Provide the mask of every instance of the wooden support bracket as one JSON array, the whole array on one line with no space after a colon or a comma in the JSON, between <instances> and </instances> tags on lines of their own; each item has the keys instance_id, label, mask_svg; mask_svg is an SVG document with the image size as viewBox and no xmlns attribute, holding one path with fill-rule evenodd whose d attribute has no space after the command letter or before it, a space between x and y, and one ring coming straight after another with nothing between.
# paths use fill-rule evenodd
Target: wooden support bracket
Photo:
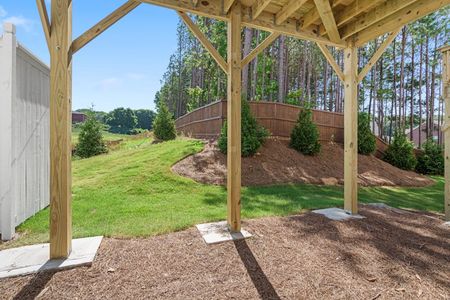
<instances>
[{"instance_id":1,"label":"wooden support bracket","mask_svg":"<svg viewBox=\"0 0 450 300\"><path fill-rule=\"evenodd\" d=\"M227 63L220 54L214 47L204 34L201 31L198 27L191 19L188 15L183 12L179 11L178 12L178 13L181 18L192 33L200 42L218 64L221 68L227 75L228 71L228 65Z\"/></svg>"},{"instance_id":2,"label":"wooden support bracket","mask_svg":"<svg viewBox=\"0 0 450 300\"><path fill-rule=\"evenodd\" d=\"M38 9L41 21L45 36L48 48L50 49L51 26L46 6L45 1L46 0L36 0L36 2Z\"/></svg>"},{"instance_id":3,"label":"wooden support bracket","mask_svg":"<svg viewBox=\"0 0 450 300\"><path fill-rule=\"evenodd\" d=\"M322 52L333 69L336 73L339 79L343 82L345 81L343 72L326 46L322 44L318 43L317 44L318 46Z\"/></svg>"},{"instance_id":4,"label":"wooden support bracket","mask_svg":"<svg viewBox=\"0 0 450 300\"><path fill-rule=\"evenodd\" d=\"M271 33L269 36L254 49L242 60L241 67L243 67L249 63L258 55L271 44L280 36L280 33Z\"/></svg>"}]
</instances>

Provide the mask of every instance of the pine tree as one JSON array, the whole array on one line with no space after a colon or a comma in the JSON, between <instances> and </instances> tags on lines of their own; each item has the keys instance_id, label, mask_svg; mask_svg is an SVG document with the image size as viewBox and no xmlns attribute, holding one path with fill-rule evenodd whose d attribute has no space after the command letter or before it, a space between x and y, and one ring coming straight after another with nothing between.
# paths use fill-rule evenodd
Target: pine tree
<instances>
[{"instance_id":1,"label":"pine tree","mask_svg":"<svg viewBox=\"0 0 450 300\"><path fill-rule=\"evenodd\" d=\"M269 136L269 132L263 127L258 124L256 119L251 113L249 103L245 100L241 100L241 107L242 110L241 115L241 155L245 157L254 155L264 142L267 137ZM222 128L221 133L218 140L218 146L221 152L225 154L227 153L227 122L225 122Z\"/></svg>"},{"instance_id":2,"label":"pine tree","mask_svg":"<svg viewBox=\"0 0 450 300\"><path fill-rule=\"evenodd\" d=\"M169 111L165 103L160 103L158 113L155 118L153 125L154 134L157 140L165 141L172 140L176 138L176 132L175 123L172 115Z\"/></svg>"},{"instance_id":3,"label":"pine tree","mask_svg":"<svg viewBox=\"0 0 450 300\"><path fill-rule=\"evenodd\" d=\"M87 113L87 120L81 124L79 137L79 141L76 147L75 151L75 155L82 158L86 158L101 154L107 152L107 148L103 139L102 132L103 128L103 124L98 121L95 117L94 112L89 112L91 113Z\"/></svg>"},{"instance_id":4,"label":"pine tree","mask_svg":"<svg viewBox=\"0 0 450 300\"><path fill-rule=\"evenodd\" d=\"M291 134L290 146L296 150L306 155L314 155L320 153L321 145L319 141L319 132L317 126L313 123L312 118L312 111L308 108L303 108L299 114L297 122Z\"/></svg>"},{"instance_id":5,"label":"pine tree","mask_svg":"<svg viewBox=\"0 0 450 300\"><path fill-rule=\"evenodd\" d=\"M376 139L370 128L370 116L366 113L359 113L358 120L358 153L365 155L372 154L376 149Z\"/></svg>"},{"instance_id":6,"label":"pine tree","mask_svg":"<svg viewBox=\"0 0 450 300\"><path fill-rule=\"evenodd\" d=\"M393 165L401 169L408 170L412 170L415 168L417 161L415 157L413 144L409 141L404 133L400 131L397 131L394 136L392 143L389 146L385 153L384 160Z\"/></svg>"}]
</instances>

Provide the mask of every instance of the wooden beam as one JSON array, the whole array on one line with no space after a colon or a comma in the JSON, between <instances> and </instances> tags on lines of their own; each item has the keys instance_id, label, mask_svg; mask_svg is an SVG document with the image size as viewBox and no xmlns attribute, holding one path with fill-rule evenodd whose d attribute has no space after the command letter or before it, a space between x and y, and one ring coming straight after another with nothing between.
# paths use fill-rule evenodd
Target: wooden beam
<instances>
[{"instance_id":1,"label":"wooden beam","mask_svg":"<svg viewBox=\"0 0 450 300\"><path fill-rule=\"evenodd\" d=\"M337 25L334 17L332 9L330 5L329 0L314 0L317 9L323 24L329 37L331 41L338 42L342 41L341 40Z\"/></svg>"},{"instance_id":2,"label":"wooden beam","mask_svg":"<svg viewBox=\"0 0 450 300\"><path fill-rule=\"evenodd\" d=\"M257 18L261 14L271 1L272 0L256 0L254 4L252 6L252 18L253 20Z\"/></svg>"},{"instance_id":3,"label":"wooden beam","mask_svg":"<svg viewBox=\"0 0 450 300\"><path fill-rule=\"evenodd\" d=\"M374 8L385 0L358 0L360 1L355 1L343 9L335 13L335 18L338 28L341 27L352 20L355 17L359 15L364 12L368 11ZM322 36L326 34L326 29L322 24L320 27L320 33Z\"/></svg>"},{"instance_id":4,"label":"wooden beam","mask_svg":"<svg viewBox=\"0 0 450 300\"><path fill-rule=\"evenodd\" d=\"M50 51L50 23L48 14L45 2L45 0L36 0L36 2L38 9L43 29L47 44L47 45Z\"/></svg>"},{"instance_id":5,"label":"wooden beam","mask_svg":"<svg viewBox=\"0 0 450 300\"><path fill-rule=\"evenodd\" d=\"M399 33L401 31L402 27L395 31L390 34L383 43L382 43L373 56L360 72L358 76L358 83L360 83L375 64L384 53L387 48L392 43Z\"/></svg>"},{"instance_id":6,"label":"wooden beam","mask_svg":"<svg viewBox=\"0 0 450 300\"><path fill-rule=\"evenodd\" d=\"M241 67L243 67L249 63L258 55L271 44L281 35L278 33L271 33L268 37L250 52L247 56L243 58L241 65Z\"/></svg>"},{"instance_id":7,"label":"wooden beam","mask_svg":"<svg viewBox=\"0 0 450 300\"><path fill-rule=\"evenodd\" d=\"M231 7L234 3L237 0L222 0L223 2L223 10L224 14L228 14L229 11Z\"/></svg>"},{"instance_id":8,"label":"wooden beam","mask_svg":"<svg viewBox=\"0 0 450 300\"><path fill-rule=\"evenodd\" d=\"M232 232L240 232L241 226L241 214L240 210L241 202L241 112L241 75L242 71L241 64L241 49L242 45L241 40L241 6L239 1L232 6L230 14L230 21L228 25L228 66L227 103L227 138L227 211L227 219L229 227Z\"/></svg>"},{"instance_id":9,"label":"wooden beam","mask_svg":"<svg viewBox=\"0 0 450 300\"><path fill-rule=\"evenodd\" d=\"M276 14L275 20L275 24L279 25L286 21L289 18L302 6L308 1L306 0L290 0L286 5L282 7L280 11Z\"/></svg>"},{"instance_id":10,"label":"wooden beam","mask_svg":"<svg viewBox=\"0 0 450 300\"><path fill-rule=\"evenodd\" d=\"M450 132L449 128L450 122L450 45L441 49L442 55L442 93L443 99L445 106L445 118L443 131L444 133L444 147L445 169L445 179L444 202L445 220L450 222Z\"/></svg>"},{"instance_id":11,"label":"wooden beam","mask_svg":"<svg viewBox=\"0 0 450 300\"><path fill-rule=\"evenodd\" d=\"M72 81L70 44L72 40L72 0L51 0L51 17L52 15L50 54L51 59L50 84L50 259L67 258L71 252L72 236L71 187L71 108L71 89Z\"/></svg>"},{"instance_id":12,"label":"wooden beam","mask_svg":"<svg viewBox=\"0 0 450 300\"><path fill-rule=\"evenodd\" d=\"M218 64L225 73L229 72L228 71L228 65L220 54L214 47L207 38L201 31L195 23L194 25L194 23L189 16L182 12L178 12L179 15L186 25L190 30L192 33L200 42Z\"/></svg>"},{"instance_id":13,"label":"wooden beam","mask_svg":"<svg viewBox=\"0 0 450 300\"><path fill-rule=\"evenodd\" d=\"M352 22L348 24L341 29L341 34L343 39L346 39L381 20L382 20L388 17L416 2L417 4L418 0L391 0L384 2L380 5L371 10L367 13L362 15ZM400 23L397 27L401 26Z\"/></svg>"},{"instance_id":14,"label":"wooden beam","mask_svg":"<svg viewBox=\"0 0 450 300\"><path fill-rule=\"evenodd\" d=\"M420 0L411 5L400 10L394 14L392 14L388 17L384 18L363 30L354 36L355 41L355 45L359 47L381 35L387 32L392 32L398 28L423 17L436 11L445 6L450 4L450 0L435 0L431 1L427 0Z\"/></svg>"},{"instance_id":15,"label":"wooden beam","mask_svg":"<svg viewBox=\"0 0 450 300\"><path fill-rule=\"evenodd\" d=\"M72 46L72 53L74 54L106 30L137 7L142 3L134 0L129 0L117 9L95 25L85 32L83 34L73 41Z\"/></svg>"},{"instance_id":16,"label":"wooden beam","mask_svg":"<svg viewBox=\"0 0 450 300\"><path fill-rule=\"evenodd\" d=\"M345 47L345 43L335 43L326 38L320 36L317 31L311 30L307 30L299 28L297 20L293 19L288 19L287 21L280 25L275 24L274 20L276 16L275 14L264 11L260 14L258 18L254 20L250 9L244 9L242 13L242 26L270 32L278 32L281 34L315 42L320 42L327 45L341 48ZM229 22L229 16L223 14L222 4L220 0L199 1L198 6L195 8L189 0L135 0L144 3L152 4L185 12Z\"/></svg>"},{"instance_id":17,"label":"wooden beam","mask_svg":"<svg viewBox=\"0 0 450 300\"><path fill-rule=\"evenodd\" d=\"M358 170L357 165L358 151L357 130L358 108L357 90L358 86L357 80L358 64L357 49L351 42L348 47L344 49L344 78L345 76L344 91L345 96L344 105L344 209L355 215L358 211L358 189L357 180Z\"/></svg>"},{"instance_id":18,"label":"wooden beam","mask_svg":"<svg viewBox=\"0 0 450 300\"><path fill-rule=\"evenodd\" d=\"M315 23L320 20L320 16L316 6L314 6L304 15L303 20L302 28L305 29L306 29ZM347 0L333 0L335 1L331 1L331 7L334 8L339 5L346 1Z\"/></svg>"},{"instance_id":19,"label":"wooden beam","mask_svg":"<svg viewBox=\"0 0 450 300\"><path fill-rule=\"evenodd\" d=\"M317 43L317 45L320 49L324 55L328 62L332 67L338 77L341 81L343 84L345 80L344 75L339 65L336 62L333 56L330 52L326 46L319 43Z\"/></svg>"}]
</instances>

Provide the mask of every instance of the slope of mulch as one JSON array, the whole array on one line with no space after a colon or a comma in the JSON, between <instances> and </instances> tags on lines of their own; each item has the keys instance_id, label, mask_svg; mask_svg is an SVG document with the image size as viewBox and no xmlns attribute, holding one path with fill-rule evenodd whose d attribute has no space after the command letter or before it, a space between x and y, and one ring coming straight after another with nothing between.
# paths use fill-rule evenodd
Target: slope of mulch
<instances>
[{"instance_id":1,"label":"slope of mulch","mask_svg":"<svg viewBox=\"0 0 450 300\"><path fill-rule=\"evenodd\" d=\"M242 182L243 186L267 185L289 183L303 183L327 185L342 185L344 181L344 151L342 145L333 143L324 143L318 156L306 156L288 147L288 141L273 139L268 139L255 156L242 159ZM398 186L423 187L435 183L431 179L414 172L401 170L373 156L358 155L358 183L363 186ZM226 156L219 151L215 142L208 142L202 152L188 157L174 165L172 170L177 173L203 183L222 185L226 184Z\"/></svg>"},{"instance_id":2,"label":"slope of mulch","mask_svg":"<svg viewBox=\"0 0 450 300\"><path fill-rule=\"evenodd\" d=\"M255 236L247 240L206 246L195 228L180 232L144 239L125 240L104 239L96 259L92 266L63 271L56 273L47 272L28 276L0 280L0 299L31 299L37 296L42 299L274 299L450 299L450 229L443 226L437 215L367 207L362 207L361 214L367 218L342 222L332 221L313 213L281 218L263 218L244 222L244 226Z\"/></svg>"}]
</instances>

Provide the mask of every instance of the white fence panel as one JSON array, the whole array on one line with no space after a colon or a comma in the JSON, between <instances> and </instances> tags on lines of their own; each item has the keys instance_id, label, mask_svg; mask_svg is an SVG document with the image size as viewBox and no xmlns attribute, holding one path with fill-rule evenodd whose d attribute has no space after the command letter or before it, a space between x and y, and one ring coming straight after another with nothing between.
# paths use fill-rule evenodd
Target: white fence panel
<instances>
[{"instance_id":1,"label":"white fence panel","mask_svg":"<svg viewBox=\"0 0 450 300\"><path fill-rule=\"evenodd\" d=\"M13 26L6 24L4 26L5 31L0 43L0 85L1 113L0 130L0 230L3 239L9 239L13 236L15 227L45 207L49 205L49 68L23 47L15 41L15 31ZM2 68L9 65L11 68Z\"/></svg>"}]
</instances>

